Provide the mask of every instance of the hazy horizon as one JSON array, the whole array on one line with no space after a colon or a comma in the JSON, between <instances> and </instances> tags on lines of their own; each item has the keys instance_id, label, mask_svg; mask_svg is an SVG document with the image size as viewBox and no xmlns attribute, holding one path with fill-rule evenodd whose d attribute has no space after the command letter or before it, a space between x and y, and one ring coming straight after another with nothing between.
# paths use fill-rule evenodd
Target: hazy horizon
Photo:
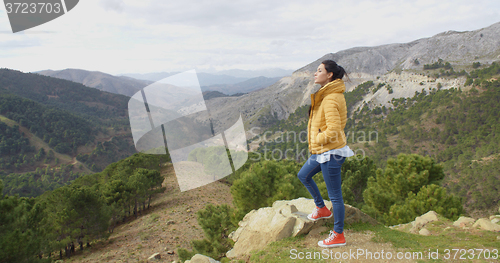
<instances>
[{"instance_id":1,"label":"hazy horizon","mask_svg":"<svg viewBox=\"0 0 500 263\"><path fill-rule=\"evenodd\" d=\"M349 48L409 42L451 30L458 31L471 31L487 27L500 21L500 1L480 0L476 2L450 0L437 2L428 0L412 1L383 0L379 1L353 1L337 3L321 1L306 2L294 0L269 2L262 0L238 3L219 0L210 2L196 1L185 4L170 2L148 2L133 0L82 0L71 11L56 19L31 29L12 34L5 7L0 7L0 56L1 60L0 67L10 68L26 72L72 68L93 71L99 71L114 75L165 72L180 72L192 69L202 72L221 71L234 69L249 70L259 70L273 68L296 70L329 53L335 53Z\"/></svg>"}]
</instances>

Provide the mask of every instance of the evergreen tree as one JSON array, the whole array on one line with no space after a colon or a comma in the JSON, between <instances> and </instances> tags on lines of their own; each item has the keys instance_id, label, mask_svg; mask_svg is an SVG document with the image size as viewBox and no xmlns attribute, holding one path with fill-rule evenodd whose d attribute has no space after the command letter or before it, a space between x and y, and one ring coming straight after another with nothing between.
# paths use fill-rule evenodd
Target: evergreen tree
<instances>
[{"instance_id":1,"label":"evergreen tree","mask_svg":"<svg viewBox=\"0 0 500 263\"><path fill-rule=\"evenodd\" d=\"M361 156L357 156L352 158L347 158L342 167L341 175L342 177L342 190L344 202L351 205L356 207L361 208L364 203L363 193L367 186L367 182L369 177L374 177L376 173L376 167L373 161L368 157L361 158Z\"/></svg>"},{"instance_id":2,"label":"evergreen tree","mask_svg":"<svg viewBox=\"0 0 500 263\"><path fill-rule=\"evenodd\" d=\"M253 164L248 170L242 173L240 179L236 180L231 188L231 193L233 197L233 201L241 218L252 209L256 209L267 206L271 206L274 201L279 200L289 200L300 197L310 196L305 188L298 178L297 175L301 167L299 163L292 161L283 160L279 161L264 160Z\"/></svg>"},{"instance_id":3,"label":"evergreen tree","mask_svg":"<svg viewBox=\"0 0 500 263\"><path fill-rule=\"evenodd\" d=\"M423 186L417 194L409 191L408 196L403 204L395 204L391 207L389 213L384 217L386 224L393 225L413 221L417 217L431 210L437 213L453 220L456 220L463 211L460 198L447 194L446 189L434 184Z\"/></svg>"},{"instance_id":4,"label":"evergreen tree","mask_svg":"<svg viewBox=\"0 0 500 263\"><path fill-rule=\"evenodd\" d=\"M401 154L395 159L388 159L385 170L377 169L376 176L368 179L367 187L363 194L366 205L363 208L364 211L374 217L378 220L388 224L395 222L403 223L402 221L409 219L394 218L391 216L400 215L394 212L400 210L397 206L405 204L406 200L410 197L410 203L412 194L418 196L417 200L422 200L421 194L419 197L419 192L425 190L428 192L429 190L443 191L435 188L425 188L423 187L432 184L439 185L444 176L443 168L430 158L414 154L407 155ZM446 211L445 215L456 216L456 211L461 211L461 207L450 207L446 206L441 209L449 209L456 208L456 210ZM442 211L439 207L433 206L434 209ZM455 206L457 202L451 203ZM417 213L421 210L415 210ZM392 208L393 214L390 213ZM444 195L441 191L440 195Z\"/></svg>"},{"instance_id":5,"label":"evergreen tree","mask_svg":"<svg viewBox=\"0 0 500 263\"><path fill-rule=\"evenodd\" d=\"M50 230L43 227L46 217L43 204L35 203L35 199L15 196L9 196L1 194L4 185L0 179L0 262L17 262L21 263L36 262L51 262L47 259L41 259L38 256L48 252L46 238L47 234Z\"/></svg>"},{"instance_id":6,"label":"evergreen tree","mask_svg":"<svg viewBox=\"0 0 500 263\"><path fill-rule=\"evenodd\" d=\"M215 259L219 259L225 256L226 252L230 250L233 245L233 241L228 238L229 234L237 228L237 224L232 221L233 209L227 205L216 205L208 204L205 208L198 211L197 216L198 223L202 228L205 234L205 238L202 240L193 240L191 243L194 249L192 253L185 250L179 249L179 255L192 256L192 254L197 253L209 256ZM189 258L181 258L185 260Z\"/></svg>"}]
</instances>

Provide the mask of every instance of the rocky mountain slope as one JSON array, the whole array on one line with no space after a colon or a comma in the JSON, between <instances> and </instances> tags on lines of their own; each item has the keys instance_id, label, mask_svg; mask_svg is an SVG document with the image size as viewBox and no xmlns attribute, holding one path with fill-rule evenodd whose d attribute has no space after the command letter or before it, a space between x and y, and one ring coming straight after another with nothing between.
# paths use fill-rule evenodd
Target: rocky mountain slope
<instances>
[{"instance_id":1,"label":"rocky mountain slope","mask_svg":"<svg viewBox=\"0 0 500 263\"><path fill-rule=\"evenodd\" d=\"M79 83L89 87L116 94L131 96L144 87L154 82L178 73L179 72L167 73L169 72L144 74L128 74L120 76L115 76L105 73L97 71L88 71L80 69L66 69L57 71L51 70L46 70L34 72L41 75L67 80ZM228 75L221 75L198 72L197 76L201 86L202 91L218 91L228 95L240 93L246 93L261 89L269 86L276 82L281 77L265 77L263 76L250 78L242 77L236 77Z\"/></svg>"},{"instance_id":2,"label":"rocky mountain slope","mask_svg":"<svg viewBox=\"0 0 500 263\"><path fill-rule=\"evenodd\" d=\"M346 69L350 77L350 81L346 82L347 90L351 90L360 83L370 80L380 83L385 82L393 82L394 92L389 96L386 89L380 89L378 94L374 94L364 100L370 102L374 98L374 104L382 104L393 98L413 96L416 91L420 91L424 88L435 88L439 82L444 88L459 87L465 82L465 78L455 80L429 78L423 69L423 65L433 63L441 59L455 66L466 66L476 62L486 64L500 59L500 22L485 28L466 32L448 31L429 38L425 38L402 44L391 44L374 47L357 47L331 54L327 54L315 61L297 70L290 76L285 77L267 88L238 97L224 97L212 99L206 103L217 124L214 130L219 131L227 128L236 121L241 112L247 131L254 127L265 127L266 122L272 118L285 119L300 106L310 103L310 94L316 91L320 87L313 82L313 74L319 64L326 59L332 59L336 61ZM258 132L255 128L253 133Z\"/></svg>"},{"instance_id":3,"label":"rocky mountain slope","mask_svg":"<svg viewBox=\"0 0 500 263\"><path fill-rule=\"evenodd\" d=\"M472 31L461 32L449 31L441 33L429 38L425 38L402 44L391 44L374 47L358 47L349 49L332 54L328 54L314 62L296 71L301 72L314 72L317 66L322 60L329 59L335 60L349 72L356 73L366 73L372 75L382 75L392 70L397 69L405 70L414 69L421 69L423 64L429 64L435 62L440 58L453 64L468 65L477 61L483 64L492 62L500 59L500 22L485 28ZM419 63L414 63L416 59Z\"/></svg>"}]
</instances>

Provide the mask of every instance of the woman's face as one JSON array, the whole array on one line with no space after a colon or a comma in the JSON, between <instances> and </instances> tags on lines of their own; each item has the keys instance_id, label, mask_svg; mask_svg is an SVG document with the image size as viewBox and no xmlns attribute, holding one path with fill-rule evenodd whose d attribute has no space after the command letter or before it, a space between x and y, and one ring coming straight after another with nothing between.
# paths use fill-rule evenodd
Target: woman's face
<instances>
[{"instance_id":1,"label":"woman's face","mask_svg":"<svg viewBox=\"0 0 500 263\"><path fill-rule=\"evenodd\" d=\"M315 83L320 85L323 86L329 82L330 82L333 75L333 73L332 72L328 73L325 68L324 65L325 64L320 64L317 69L317 70L314 75Z\"/></svg>"}]
</instances>

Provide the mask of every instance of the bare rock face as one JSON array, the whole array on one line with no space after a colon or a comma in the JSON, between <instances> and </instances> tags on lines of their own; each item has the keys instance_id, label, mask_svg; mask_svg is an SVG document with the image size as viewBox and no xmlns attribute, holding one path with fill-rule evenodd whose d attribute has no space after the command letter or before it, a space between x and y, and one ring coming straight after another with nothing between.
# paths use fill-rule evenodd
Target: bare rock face
<instances>
[{"instance_id":1,"label":"bare rock face","mask_svg":"<svg viewBox=\"0 0 500 263\"><path fill-rule=\"evenodd\" d=\"M284 238L308 233L314 229L322 227L327 222L334 223L334 218L318 220L314 222L307 219L307 215L313 211L315 205L312 199L300 198L288 201L276 201L272 207L261 208L257 210L253 210L246 215L243 220L239 222L239 228L229 236L236 242L232 250L228 251L226 255L229 258L235 258L249 253L253 250L261 249L270 243ZM358 209L345 204L345 223L366 222L377 224L375 220L362 212Z\"/></svg>"},{"instance_id":2,"label":"bare rock face","mask_svg":"<svg viewBox=\"0 0 500 263\"><path fill-rule=\"evenodd\" d=\"M483 63L490 63L499 59L500 51L500 23L496 23L488 27L478 30L463 32L450 31L438 34L429 38L425 38L402 44L391 44L373 47L358 47L349 49L332 54L328 54L310 64L296 71L303 71L314 72L316 68L323 60L330 59L334 60L345 68L347 72L360 72L375 75L383 75L396 68L403 69L421 69L424 64L430 64L436 62L439 58L454 64L469 65L477 61Z\"/></svg>"}]
</instances>

